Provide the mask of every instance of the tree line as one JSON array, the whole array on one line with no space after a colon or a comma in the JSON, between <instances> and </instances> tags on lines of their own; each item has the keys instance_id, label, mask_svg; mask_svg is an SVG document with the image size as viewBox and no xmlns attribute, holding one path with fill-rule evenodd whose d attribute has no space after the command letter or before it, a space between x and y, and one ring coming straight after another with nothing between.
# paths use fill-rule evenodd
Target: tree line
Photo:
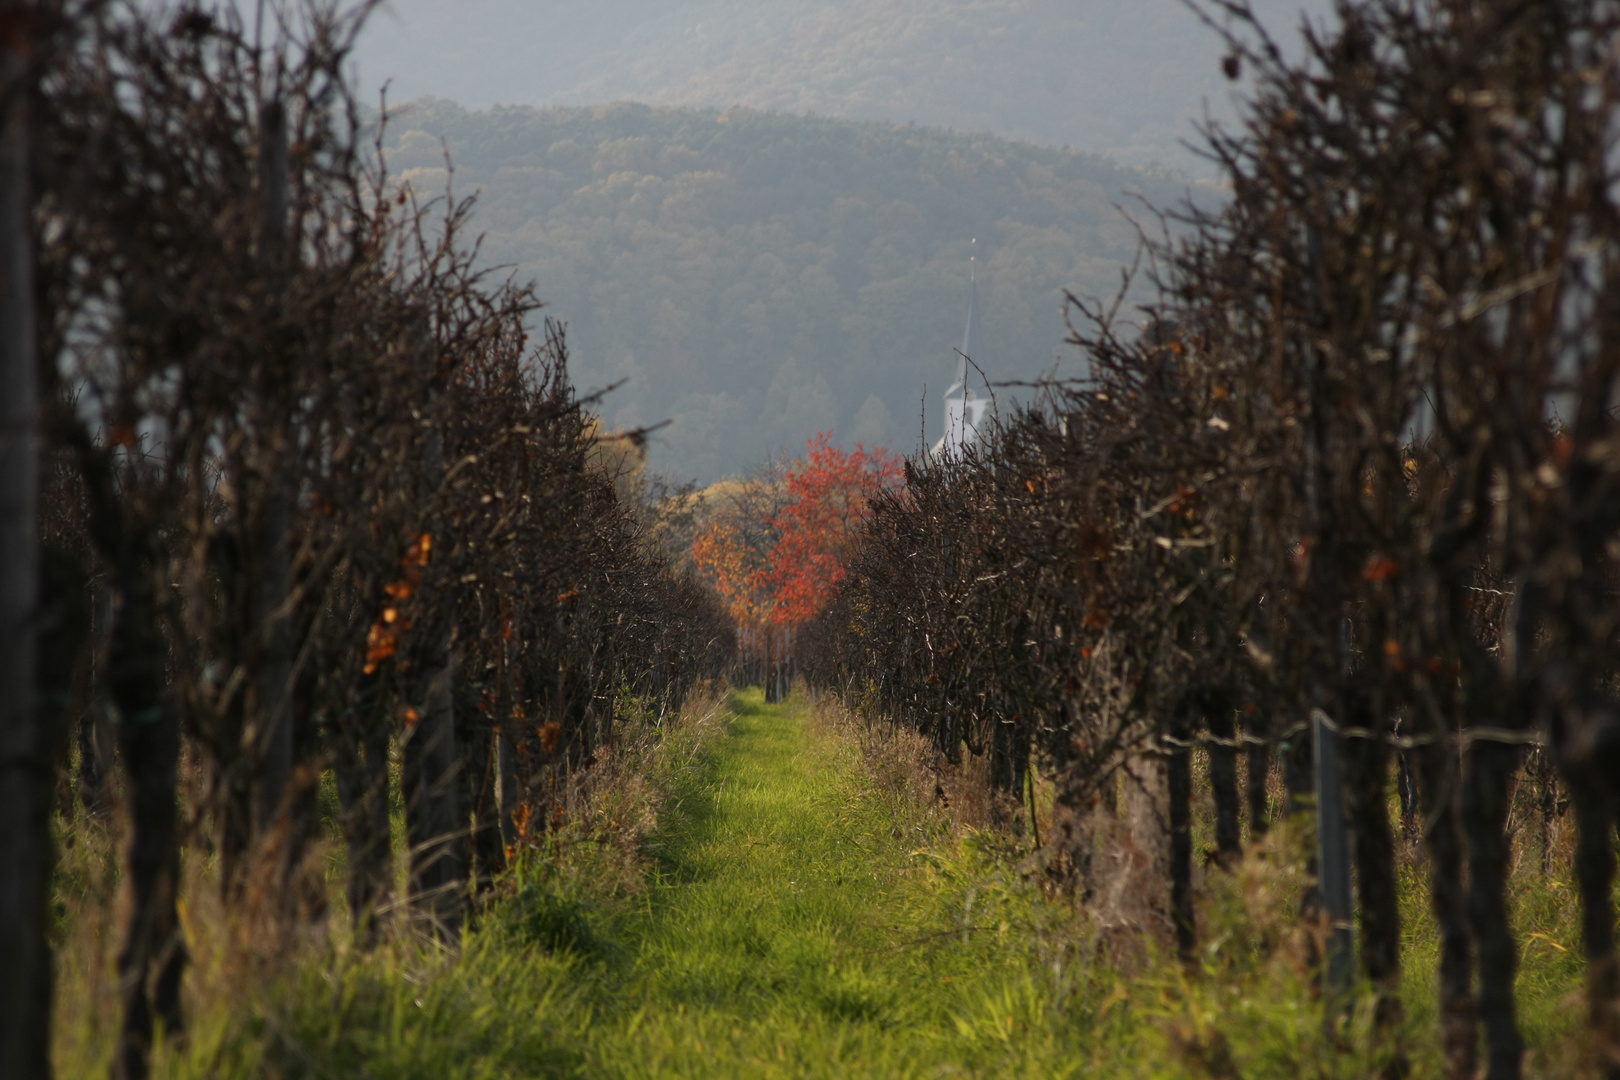
<instances>
[{"instance_id":1,"label":"tree line","mask_svg":"<svg viewBox=\"0 0 1620 1080\"><path fill-rule=\"evenodd\" d=\"M1254 836L1268 828L1267 777L1280 768L1288 810L1318 809L1317 885L1306 917L1324 926L1323 983L1342 986L1353 954L1387 1024L1399 1016L1400 920L1390 786L1424 844L1439 950L1440 1033L1448 1077L1518 1077L1524 1054L1512 996L1518 951L1506 898L1511 800L1532 793L1546 814L1566 800L1578 829L1575 856L1592 1038L1603 1075L1620 1076L1620 984L1613 895L1620 733L1615 691L1620 452L1615 406L1620 385L1620 219L1614 142L1620 10L1586 0L1527 5L1483 0L1341 4L1332 23L1307 28L1297 61L1237 1L1206 4L1212 26L1229 17L1227 74L1256 81L1238 127L1202 132L1232 190L1226 207L1177 215L1186 232L1149 239L1142 267L1162 297L1131 329L1120 304L1071 304L1073 338L1089 367L1086 378L1047 386L1040 402L1005 417L993 439L955 459L908 462L904 489L879 495L840 592L801 637L805 671L931 736L944 755L988 754L990 784L1017 803L1033 769L1052 779L1057 801L1048 865L1086 897L1107 880L1101 847L1121 792L1152 794L1168 862L1167 931L1185 957L1197 947L1189 805L1194 751L1207 755L1218 863L1237 857L1245 815Z\"/></svg>"},{"instance_id":2,"label":"tree line","mask_svg":"<svg viewBox=\"0 0 1620 1080\"><path fill-rule=\"evenodd\" d=\"M556 821L567 787L625 725L678 708L691 690L721 674L732 644L729 620L705 588L671 567L601 461L591 400L572 389L564 330L550 321L533 341L534 293L477 268L468 200L424 199L387 173L382 137L344 81L344 64L371 5L346 8L311 0L256 9L109 3L9 5L0 163L0 348L6 380L3 509L4 782L0 784L0 986L0 1074L49 1076L51 834L57 814L115 818L125 830L126 915L117 963L122 1012L115 1076L144 1077L156 1033L180 1034L186 947L177 912L183 849L215 857L225 909L242 923L242 949L266 953L327 915L317 808L322 783L335 786L349 919L361 948L393 929L453 940L494 874ZM396 898L390 797L402 802L408 890Z\"/></svg>"}]
</instances>

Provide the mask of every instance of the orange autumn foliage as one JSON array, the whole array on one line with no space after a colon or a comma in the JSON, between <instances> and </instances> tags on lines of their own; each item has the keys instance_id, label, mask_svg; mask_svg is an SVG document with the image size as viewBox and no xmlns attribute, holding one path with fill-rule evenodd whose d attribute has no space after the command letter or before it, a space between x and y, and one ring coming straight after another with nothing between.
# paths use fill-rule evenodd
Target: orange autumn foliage
<instances>
[{"instance_id":1,"label":"orange autumn foliage","mask_svg":"<svg viewBox=\"0 0 1620 1080\"><path fill-rule=\"evenodd\" d=\"M771 611L771 598L765 589L763 553L756 544L749 543L743 529L733 515L718 516L695 535L692 550L693 563L698 572L715 590L733 620L742 625L751 625L766 621Z\"/></svg>"},{"instance_id":2,"label":"orange autumn foliage","mask_svg":"<svg viewBox=\"0 0 1620 1080\"><path fill-rule=\"evenodd\" d=\"M362 670L365 675L373 675L384 661L394 656L397 650L398 634L410 626L409 619L401 619L397 608L391 605L383 609L368 631L365 663ZM400 561L402 577L384 586L384 593L396 601L403 601L410 597L420 585L422 568L428 566L432 544L431 534L424 532L415 538Z\"/></svg>"},{"instance_id":3,"label":"orange autumn foliage","mask_svg":"<svg viewBox=\"0 0 1620 1080\"><path fill-rule=\"evenodd\" d=\"M718 514L695 538L692 551L693 563L719 594L734 619L745 625L764 623L795 624L812 618L823 609L845 573L845 561L866 519L872 497L900 480L900 460L884 448L845 450L831 443L831 432L821 432L808 442L806 456L789 463L781 483L780 500L758 521L747 521L736 511Z\"/></svg>"}]
</instances>

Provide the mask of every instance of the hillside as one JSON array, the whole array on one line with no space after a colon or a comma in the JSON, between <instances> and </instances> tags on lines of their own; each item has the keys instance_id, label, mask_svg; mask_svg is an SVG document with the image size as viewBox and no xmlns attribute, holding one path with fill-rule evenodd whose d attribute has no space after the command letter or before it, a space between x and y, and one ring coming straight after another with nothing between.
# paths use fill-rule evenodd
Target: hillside
<instances>
[{"instance_id":1,"label":"hillside","mask_svg":"<svg viewBox=\"0 0 1620 1080\"><path fill-rule=\"evenodd\" d=\"M758 113L674 110L624 104L586 109L498 108L474 113L447 102L427 99L394 113L388 129L389 164L421 192L444 191L444 146L451 151L458 193L479 192L485 258L536 282L550 314L568 323L580 386L622 383L603 407L609 425L623 427L672 420L653 446L651 468L676 477L706 480L744 468L775 448L795 448L818 429L835 428L841 439L915 446L925 384L927 421L938 435L937 397L952 375L966 307L970 245L976 239L984 366L994 379L1031 378L1049 369L1064 351L1061 294L1111 295L1137 236L1118 208L1141 198L1166 207L1186 196L1188 182L1177 174L1123 169L1099 157L923 128Z\"/></svg>"},{"instance_id":2,"label":"hillside","mask_svg":"<svg viewBox=\"0 0 1620 1080\"><path fill-rule=\"evenodd\" d=\"M852 0L558 0L542 5L510 0L395 0L371 24L358 49L363 82L370 89L392 78L395 101L432 94L469 104L584 105L620 100L689 107L732 107L927 124L1085 149L1128 165L1158 162L1205 176L1208 169L1181 145L1207 107L1217 116L1229 115L1231 86L1219 75L1220 44L1181 0ZM1302 7L1322 14L1330 7L1319 0L1258 0L1253 7L1285 39L1291 39Z\"/></svg>"}]
</instances>

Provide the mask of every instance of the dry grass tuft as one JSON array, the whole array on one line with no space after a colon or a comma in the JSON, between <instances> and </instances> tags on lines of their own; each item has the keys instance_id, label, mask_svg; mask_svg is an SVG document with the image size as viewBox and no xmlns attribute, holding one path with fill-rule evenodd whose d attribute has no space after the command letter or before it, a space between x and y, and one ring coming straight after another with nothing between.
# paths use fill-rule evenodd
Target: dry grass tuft
<instances>
[{"instance_id":1,"label":"dry grass tuft","mask_svg":"<svg viewBox=\"0 0 1620 1080\"><path fill-rule=\"evenodd\" d=\"M154 1077L280 1075L270 1059L282 1054L301 1056L301 1000L312 983L328 986L333 995L363 992L375 998L378 980L425 988L456 978L457 952L419 932L400 904L381 914L389 936L378 949L366 953L353 946L343 894L344 868L333 800L322 800L324 836L307 845L297 868L278 867L274 851L267 852L229 909L222 898L218 864L203 823L192 822L182 852L180 919L189 961L182 990L187 1032L159 1048L153 1059ZM622 704L617 742L600 751L591 771L572 777L560 795L561 810L535 850L522 855L519 873L498 880L479 913L488 914L513 893L524 870L543 873L552 889L592 896L629 896L643 888L648 842L682 774L696 770L705 745L725 725L725 698L716 687L690 696L681 716L652 717L633 699ZM121 810L105 816L78 815L60 824L54 934L57 968L53 1057L59 1077L106 1076L115 1047L120 1010L116 964L127 902L122 875L127 823ZM204 782L198 768L184 768L182 782L194 791ZM272 873L293 880L294 889L270 889ZM302 898L295 909L272 903L276 896ZM404 832L396 812L395 838Z\"/></svg>"}]
</instances>

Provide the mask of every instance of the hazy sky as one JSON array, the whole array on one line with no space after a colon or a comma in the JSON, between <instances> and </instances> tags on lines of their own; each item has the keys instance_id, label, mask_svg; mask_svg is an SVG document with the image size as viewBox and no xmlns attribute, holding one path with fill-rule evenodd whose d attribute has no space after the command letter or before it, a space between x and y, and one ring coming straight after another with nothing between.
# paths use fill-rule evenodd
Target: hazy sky
<instances>
[{"instance_id":1,"label":"hazy sky","mask_svg":"<svg viewBox=\"0 0 1620 1080\"><path fill-rule=\"evenodd\" d=\"M782 111L933 124L1106 153L1129 165L1154 161L1206 173L1178 144L1207 106L1215 117L1229 116L1233 85L1221 78L1221 41L1177 0L458 0L389 0L366 31L356 59L368 97L388 79L393 102L432 94L478 109L494 104L597 104L617 100L724 107L736 104ZM1254 5L1281 39L1295 39L1302 0L1260 0ZM1321 13L1325 0L1312 0L1304 6Z\"/></svg>"}]
</instances>

